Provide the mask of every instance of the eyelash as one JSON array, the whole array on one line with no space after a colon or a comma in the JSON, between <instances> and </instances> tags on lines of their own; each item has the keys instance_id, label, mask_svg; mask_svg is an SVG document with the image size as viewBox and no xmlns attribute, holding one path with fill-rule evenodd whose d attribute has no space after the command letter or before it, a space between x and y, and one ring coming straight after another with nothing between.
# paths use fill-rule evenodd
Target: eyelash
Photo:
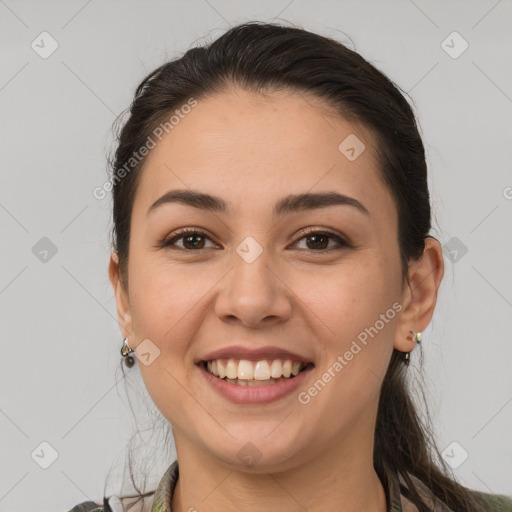
<instances>
[{"instance_id":1,"label":"eyelash","mask_svg":"<svg viewBox=\"0 0 512 512\"><path fill-rule=\"evenodd\" d=\"M313 228L307 228L300 233L302 235L295 243L309 236L316 235L323 235L335 240L340 246L328 249L313 250L315 249L301 249L315 253L328 253L334 250L339 250L343 248L349 248L352 246L344 239L330 230ZM186 236L195 235L200 235L211 240L209 236L204 232L196 228L183 228L174 234L172 237L164 239L158 246L161 248L177 249L189 252L198 252L206 248L197 249L197 250L184 248L175 246L174 243Z\"/></svg>"}]
</instances>

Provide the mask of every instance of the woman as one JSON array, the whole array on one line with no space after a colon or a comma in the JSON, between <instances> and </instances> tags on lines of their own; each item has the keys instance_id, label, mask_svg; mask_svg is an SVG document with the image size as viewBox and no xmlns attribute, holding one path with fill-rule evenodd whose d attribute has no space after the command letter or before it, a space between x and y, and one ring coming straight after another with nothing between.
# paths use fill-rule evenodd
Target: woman
<instances>
[{"instance_id":1,"label":"woman","mask_svg":"<svg viewBox=\"0 0 512 512\"><path fill-rule=\"evenodd\" d=\"M138 86L128 119L121 130L112 170L114 249L109 266L127 365L133 365L135 352L144 382L154 403L173 428L177 456L154 491L137 495L152 512L344 510L387 511L453 511L512 510L512 498L475 492L456 483L448 473L414 407L406 382L408 359L431 320L444 270L441 244L430 235L431 216L424 149L411 108L396 86L362 57L336 41L299 29L255 22L236 26L210 45L189 50L184 56L157 69ZM72 510L122 510L105 496L103 506L86 501Z\"/></svg>"}]
</instances>

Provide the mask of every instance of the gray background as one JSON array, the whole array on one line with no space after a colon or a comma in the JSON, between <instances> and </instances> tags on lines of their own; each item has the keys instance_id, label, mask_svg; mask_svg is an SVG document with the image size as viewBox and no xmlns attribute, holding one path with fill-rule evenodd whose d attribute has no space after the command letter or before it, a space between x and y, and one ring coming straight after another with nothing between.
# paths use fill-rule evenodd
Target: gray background
<instances>
[{"instance_id":1,"label":"gray background","mask_svg":"<svg viewBox=\"0 0 512 512\"><path fill-rule=\"evenodd\" d=\"M485 491L512 494L512 374L512 272L511 201L512 49L512 1L307 1L295 0L248 2L210 0L143 2L86 0L61 2L0 0L1 75L0 79L1 149L0 219L2 232L0 288L1 342L0 399L0 511L66 511L80 501L101 499L106 473L112 464L121 482L125 444L137 426L144 431L155 422L144 404L144 390L137 367L131 371L128 395L117 368L121 341L115 318L115 306L107 275L110 199L96 200L91 191L105 182L105 156L111 145L111 121L129 104L136 85L147 72L193 45L218 36L230 25L249 20L283 19L348 43L388 75L413 97L427 148L436 235L445 246L446 271L434 320L424 334L426 384L440 446L463 484ZM150 482L156 483L172 458L155 438L145 446L155 450ZM45 59L30 46L34 40L40 51L52 49L50 39L41 40L44 30L59 44L56 51ZM59 455L46 470L39 466L52 462L52 448ZM127 399L132 401L138 423L133 418Z\"/></svg>"}]
</instances>

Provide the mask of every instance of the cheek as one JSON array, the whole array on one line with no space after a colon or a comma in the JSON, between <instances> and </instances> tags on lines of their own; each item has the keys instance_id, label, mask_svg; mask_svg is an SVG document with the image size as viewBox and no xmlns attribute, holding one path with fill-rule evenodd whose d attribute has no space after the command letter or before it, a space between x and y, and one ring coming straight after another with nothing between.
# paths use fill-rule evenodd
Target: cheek
<instances>
[{"instance_id":1,"label":"cheek","mask_svg":"<svg viewBox=\"0 0 512 512\"><path fill-rule=\"evenodd\" d=\"M141 336L154 336L158 341L167 332L171 334L175 326L179 325L186 314L198 304L215 282L214 277L207 271L198 271L196 266L189 264L170 263L161 258L157 258L152 255L134 254L131 262L130 287L131 294L130 298L134 328Z\"/></svg>"},{"instance_id":2,"label":"cheek","mask_svg":"<svg viewBox=\"0 0 512 512\"><path fill-rule=\"evenodd\" d=\"M398 296L394 273L371 254L367 254L363 257L356 256L353 258L344 260L342 264L323 268L318 267L315 271L294 273L293 282L290 286L299 299L306 304L324 325L326 333L330 333L333 338L345 340L353 336L366 327L372 325L379 319L379 315L389 309Z\"/></svg>"},{"instance_id":3,"label":"cheek","mask_svg":"<svg viewBox=\"0 0 512 512\"><path fill-rule=\"evenodd\" d=\"M195 271L182 265L163 265L153 260L134 257L130 284L132 318L134 334L137 343L148 338L159 350L159 356L149 365L139 364L141 374L148 392L155 404L165 417L179 424L187 415L183 409L183 404L189 404L190 408L195 407L195 401L191 402L187 390L191 389L188 372L192 364L190 353L191 341L196 338L201 325L201 316L205 313L201 309L205 296L217 280L211 273Z\"/></svg>"},{"instance_id":4,"label":"cheek","mask_svg":"<svg viewBox=\"0 0 512 512\"><path fill-rule=\"evenodd\" d=\"M397 312L393 305L397 296L391 290L397 286L392 283L393 272L386 271L376 252L360 254L324 275L320 272L314 276L306 273L292 285L307 305L306 311L309 331L314 332L321 356L315 371L315 377L303 388L298 390L298 399L310 429L327 437L338 434L340 430L348 431L364 416L371 415L378 401L380 386L391 356L393 344L394 326ZM317 419L322 417L322 428L317 425Z\"/></svg>"},{"instance_id":5,"label":"cheek","mask_svg":"<svg viewBox=\"0 0 512 512\"><path fill-rule=\"evenodd\" d=\"M295 325L309 325L316 339L320 340L323 351L329 353L340 350L366 328L373 326L381 314L391 307L396 297L395 274L375 251L366 251L353 256L349 256L337 265L298 265L276 266L274 270L285 284L282 291L294 304L295 318L291 318L290 330ZM226 270L225 266L215 266L210 262L174 263L142 253L135 252L131 261L130 280L132 318L137 339L149 338L162 349L175 353L186 348L186 344L193 336L204 307L212 306L211 299L222 293L222 278ZM164 346L172 342L172 346Z\"/></svg>"},{"instance_id":6,"label":"cheek","mask_svg":"<svg viewBox=\"0 0 512 512\"><path fill-rule=\"evenodd\" d=\"M392 350L395 324L399 306L395 271L385 266L379 258L368 254L366 258L356 258L326 275L305 275L294 286L299 290L297 294L308 306L305 310L315 313L309 315L322 351L322 357L320 363L321 371L328 370L343 376L344 384L351 393L359 394L361 390L361 383L373 374L376 387L385 372Z\"/></svg>"}]
</instances>

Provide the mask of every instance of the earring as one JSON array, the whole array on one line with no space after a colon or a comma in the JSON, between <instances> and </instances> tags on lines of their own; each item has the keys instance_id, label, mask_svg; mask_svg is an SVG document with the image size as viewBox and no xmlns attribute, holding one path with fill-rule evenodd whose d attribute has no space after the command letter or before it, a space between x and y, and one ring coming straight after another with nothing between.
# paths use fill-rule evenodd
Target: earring
<instances>
[{"instance_id":1,"label":"earring","mask_svg":"<svg viewBox=\"0 0 512 512\"><path fill-rule=\"evenodd\" d=\"M127 337L123 340L123 344L122 347L120 351L122 356L124 360L125 365L129 368L133 367L135 362L133 357L128 354L135 352L129 346Z\"/></svg>"},{"instance_id":2,"label":"earring","mask_svg":"<svg viewBox=\"0 0 512 512\"><path fill-rule=\"evenodd\" d=\"M418 344L420 344L422 340L422 333L420 332L409 331L410 335L406 338L410 341L414 341L413 340ZM409 366L410 360L410 352L405 352L403 358L403 360L406 366Z\"/></svg>"},{"instance_id":3,"label":"earring","mask_svg":"<svg viewBox=\"0 0 512 512\"><path fill-rule=\"evenodd\" d=\"M422 335L422 333L420 332L409 331L410 335L406 338L410 341L413 341L413 338L416 343L421 343Z\"/></svg>"}]
</instances>

